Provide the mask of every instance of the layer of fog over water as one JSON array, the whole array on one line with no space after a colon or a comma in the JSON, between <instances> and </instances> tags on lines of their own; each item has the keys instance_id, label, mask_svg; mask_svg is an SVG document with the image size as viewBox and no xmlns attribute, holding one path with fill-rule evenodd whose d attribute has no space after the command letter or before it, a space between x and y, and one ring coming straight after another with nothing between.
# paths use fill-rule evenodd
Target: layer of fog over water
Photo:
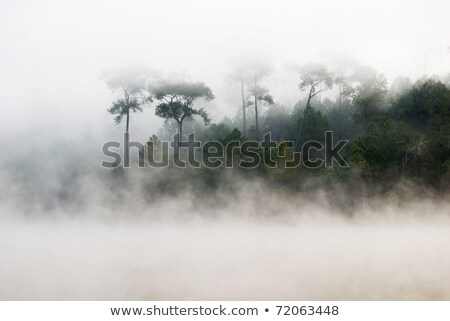
<instances>
[{"instance_id":1,"label":"layer of fog over water","mask_svg":"<svg viewBox=\"0 0 450 321\"><path fill-rule=\"evenodd\" d=\"M114 208L95 202L79 212L62 208L47 212L17 213L15 208L3 208L0 223L0 299L7 300L37 299L52 300L59 299L176 300L260 300L383 300L392 299L421 300L450 299L449 203L420 200L401 206L387 206L375 201L358 210L351 216L331 206L320 196L313 200L298 195L286 197L256 185L242 183L242 190L232 199L216 204L195 203L193 196L185 195L175 199L166 198L143 209L138 198L130 195L125 201L131 205Z\"/></svg>"},{"instance_id":2,"label":"layer of fog over water","mask_svg":"<svg viewBox=\"0 0 450 321\"><path fill-rule=\"evenodd\" d=\"M0 1L0 150L0 300L120 299L189 300L227 299L278 300L364 300L371 299L450 300L450 206L448 198L423 194L413 188L408 201L361 197L360 191L343 191L337 186L325 186L290 196L257 180L248 182L239 177L230 177L238 187L234 192L220 191L210 199L193 190L172 197L160 196L155 188L144 185L137 169L129 175L125 191L119 196L110 194L111 171L99 167L103 142L121 137L125 124L115 125L106 110L117 96L109 90L101 76L106 70L131 64L140 64L207 83L217 98L207 106L213 121L234 117L240 110L239 86L225 79L233 63L243 57L267 61L275 69L265 83L279 103L291 108L304 94L297 89L297 77L283 68L286 63L315 62L370 65L386 75L390 84L399 74L418 80L423 74L443 76L450 71L449 1L370 1L364 4L356 1L179 1L41 1ZM150 105L142 114L133 114L131 118L131 137L144 143L151 134L157 134L162 124ZM143 200L150 194L153 201Z\"/></svg>"},{"instance_id":3,"label":"layer of fog over water","mask_svg":"<svg viewBox=\"0 0 450 321\"><path fill-rule=\"evenodd\" d=\"M2 219L0 230L1 257L0 266L0 299L127 299L206 300L210 299L249 300L333 300L396 299L419 300L450 299L450 253L448 207L425 204L414 204L406 209L390 208L366 213L367 217L347 218L332 216L329 209L311 203L301 207L277 203L281 208L277 216L261 218L254 203L241 202L230 207L208 213L218 215L213 218L199 216L199 212L181 201L146 209L145 219L99 219L72 217L29 219ZM166 215L171 218L152 219L153 214ZM397 218L399 213L408 217Z\"/></svg>"}]
</instances>

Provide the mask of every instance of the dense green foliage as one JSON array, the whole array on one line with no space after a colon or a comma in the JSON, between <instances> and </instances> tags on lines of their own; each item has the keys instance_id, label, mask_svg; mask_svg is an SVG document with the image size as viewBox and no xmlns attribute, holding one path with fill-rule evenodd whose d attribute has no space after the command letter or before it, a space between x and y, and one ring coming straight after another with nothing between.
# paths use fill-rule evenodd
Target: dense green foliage
<instances>
[{"instance_id":1,"label":"dense green foliage","mask_svg":"<svg viewBox=\"0 0 450 321\"><path fill-rule=\"evenodd\" d=\"M295 191L310 191L317 188L347 191L353 196L374 194L399 195L408 188L410 193L432 193L438 195L446 195L450 189L450 87L437 79L422 79L413 84L405 78L394 81L389 91L384 76L371 69L363 69L349 77L335 77L334 82L339 89L338 96L332 99L315 95L323 82L321 91L332 88L330 72L317 65L315 71L303 75L299 88L307 90L308 95L291 109L279 104L270 95L270 105L260 107L259 122L260 137L270 132L273 139L281 143L278 149L259 148L257 152L264 159L276 159L279 165L274 169L263 164L254 169L221 167L217 168L183 169L172 167L161 169L148 169L149 173L159 171L158 178L151 183L152 187L164 194L173 195L189 189L200 195L222 190L232 191L237 181L263 180L264 184L288 193ZM294 148L289 148L284 142L289 141L296 142L301 146L304 142L313 140L323 142L325 131L333 131L335 140L341 139L350 141L343 150L343 156L350 167L321 167L313 169L301 165L295 168L286 168L285 163L292 155ZM235 119L226 118L219 122L205 125L193 116L201 112L188 114L184 126L184 133L194 132L202 142L217 141L226 144L233 140L243 142L258 136L255 126L255 114L247 111L247 134L243 134L242 110L237 106ZM170 139L179 129L175 122L178 114L171 115L163 100L156 108L156 114L168 120L153 141ZM158 100L169 96L161 94L155 95ZM201 87L209 92L207 96L213 97L208 87ZM252 88L250 82L248 88L251 96Z\"/></svg>"}]
</instances>

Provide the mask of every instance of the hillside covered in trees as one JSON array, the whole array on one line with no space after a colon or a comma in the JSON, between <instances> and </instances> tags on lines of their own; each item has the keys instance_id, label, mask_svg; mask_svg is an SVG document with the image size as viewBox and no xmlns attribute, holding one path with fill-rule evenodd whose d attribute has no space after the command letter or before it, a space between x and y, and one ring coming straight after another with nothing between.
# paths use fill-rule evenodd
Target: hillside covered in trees
<instances>
[{"instance_id":1,"label":"hillside covered in trees","mask_svg":"<svg viewBox=\"0 0 450 321\"><path fill-rule=\"evenodd\" d=\"M263 65L240 65L227 78L239 84L240 92L236 92L242 99L242 106L236 106L236 115L212 122L208 114L208 101L214 100L214 94L206 84L166 79L149 74L144 70L115 74L107 80L110 87L122 95L108 111L115 115L117 125L126 117L126 138L130 119L140 116L132 113L146 109L165 119L164 126L151 136L147 146L131 156L131 169L118 164L110 171L112 182L127 182L127 176L139 177L145 199L152 200L158 195L175 196L189 191L200 197L237 192L241 183L256 181L269 188L291 196L298 192L315 195L321 189L339 198L339 204L348 207L358 200L375 197L397 202L416 197L432 196L444 199L450 188L450 89L448 80L431 77L424 77L414 82L404 77L399 77L388 86L385 76L369 67L356 67L351 70L339 71L321 64L288 65L287 68L298 76L297 86L302 97L292 109L280 104L263 82L270 75L270 69ZM150 151L158 159L164 157L173 158L173 152L162 151L162 141L170 142L178 132L185 141L192 132L200 142L218 141L225 146L231 142L261 141L268 132L278 144L276 148L266 148L259 146L256 150L261 159L277 160L277 166L272 167L263 162L251 169L234 166L228 168L224 164L211 168L203 163L197 168L179 168L173 164L165 168L137 168L140 161L146 160ZM308 156L305 150L311 141L324 143L325 132L332 132L335 143L340 140L347 141L341 152L347 166L317 164L310 159L320 158L322 151L316 150ZM304 158L299 166L288 168L282 164L298 150ZM241 159L246 157L239 146L237 150L224 150L233 158ZM120 189L113 183L110 188L120 195Z\"/></svg>"}]
</instances>

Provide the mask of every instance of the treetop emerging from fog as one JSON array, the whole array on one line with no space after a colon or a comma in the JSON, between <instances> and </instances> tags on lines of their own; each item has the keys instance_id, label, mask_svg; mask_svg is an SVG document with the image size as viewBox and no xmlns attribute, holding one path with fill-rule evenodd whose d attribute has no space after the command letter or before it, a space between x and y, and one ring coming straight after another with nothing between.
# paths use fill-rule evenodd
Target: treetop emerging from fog
<instances>
[{"instance_id":1,"label":"treetop emerging from fog","mask_svg":"<svg viewBox=\"0 0 450 321\"><path fill-rule=\"evenodd\" d=\"M208 101L214 99L214 96L210 88L208 87L202 82L191 83L187 82L179 82L164 81L154 87L152 90L152 92L157 100L166 100L167 102L177 100L179 101L184 100L189 104L198 98L203 98Z\"/></svg>"},{"instance_id":2,"label":"treetop emerging from fog","mask_svg":"<svg viewBox=\"0 0 450 321\"><path fill-rule=\"evenodd\" d=\"M156 107L155 114L160 117L167 119L173 119L178 123L180 136L182 138L182 127L184 119L192 119L193 116L197 115L201 117L207 125L210 121L204 107L198 108L194 107L194 102L199 99L203 99L207 102L215 98L210 88L201 82L192 83L188 82L175 82L165 81L153 87L152 93L159 103Z\"/></svg>"},{"instance_id":3,"label":"treetop emerging from fog","mask_svg":"<svg viewBox=\"0 0 450 321\"><path fill-rule=\"evenodd\" d=\"M332 74L324 64L314 63L310 63L308 64L299 65L297 64L292 64L288 65L290 69L299 73L301 77L301 81L299 85L298 84L299 89L304 90L307 88L316 88L318 85L323 84L330 89L332 87L334 80Z\"/></svg>"}]
</instances>

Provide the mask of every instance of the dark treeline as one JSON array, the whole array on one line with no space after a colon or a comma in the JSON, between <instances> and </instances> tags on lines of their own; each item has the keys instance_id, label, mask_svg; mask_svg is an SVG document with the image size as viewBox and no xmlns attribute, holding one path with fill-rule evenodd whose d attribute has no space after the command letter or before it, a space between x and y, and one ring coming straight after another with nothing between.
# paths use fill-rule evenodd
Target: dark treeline
<instances>
[{"instance_id":1,"label":"dark treeline","mask_svg":"<svg viewBox=\"0 0 450 321\"><path fill-rule=\"evenodd\" d=\"M161 140L169 140L178 132L185 138L192 132L200 142L218 141L225 145L232 141L261 140L264 134L271 133L273 139L280 143L279 148L270 150L261 148L257 151L263 159L269 157L278 160L278 166L271 168L263 163L253 170L236 167L228 169L223 166L213 169L205 167L181 169L174 166L163 169L146 168L140 171L149 200L161 194L172 196L188 190L199 195L233 190L238 182L246 182L257 179L269 188L289 193L298 191L309 193L322 189L347 195L342 203L350 204L348 195L359 197L384 196L396 199L404 199L421 195L447 195L450 187L450 90L447 82L434 78L423 78L413 83L408 78L398 77L389 88L384 75L368 67L358 67L346 72L332 72L326 66L320 64L292 65L288 68L299 75L298 89L304 92L304 98L298 101L293 108L280 105L263 84L265 78L270 76L270 69L262 65L242 66L235 69L230 78L239 84L242 103L233 119L226 118L221 121L211 123L207 111L207 101L215 98L207 84L181 81L166 81L154 76L150 82L144 72L111 77L109 83L112 88L122 88L125 97L115 102L109 111L115 115L118 124L125 116L128 130L130 112L142 111L142 106L149 104L149 108L155 110L155 115L167 119L157 135L153 135L149 140L154 143L151 152L157 156ZM301 165L296 168L284 168L283 162L294 150L301 151L304 143L311 140L324 142L325 131L333 131L334 140L349 140L342 153L349 167L334 166L330 167L320 166L314 169ZM114 180L126 180L126 172L120 166L113 170ZM285 141L295 142L294 148L287 148ZM142 158L149 151L145 148L139 154ZM147 173L151 173L151 179L145 180Z\"/></svg>"}]
</instances>

